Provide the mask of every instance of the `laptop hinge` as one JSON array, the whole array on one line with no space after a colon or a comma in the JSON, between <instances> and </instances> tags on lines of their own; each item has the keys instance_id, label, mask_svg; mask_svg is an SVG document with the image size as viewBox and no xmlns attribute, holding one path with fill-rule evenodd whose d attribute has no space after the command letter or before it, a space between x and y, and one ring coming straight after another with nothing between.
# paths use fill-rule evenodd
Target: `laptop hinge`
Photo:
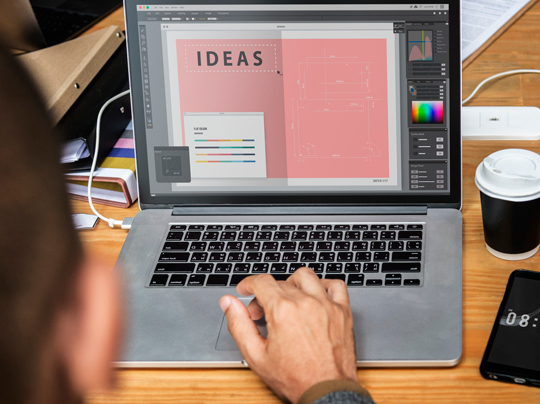
<instances>
[{"instance_id":1,"label":"laptop hinge","mask_svg":"<svg viewBox=\"0 0 540 404\"><path fill-rule=\"evenodd\" d=\"M258 215L256 216L281 215L427 215L427 206L274 206L252 206L187 206L173 207L172 216L220 216L224 215L245 216Z\"/></svg>"}]
</instances>

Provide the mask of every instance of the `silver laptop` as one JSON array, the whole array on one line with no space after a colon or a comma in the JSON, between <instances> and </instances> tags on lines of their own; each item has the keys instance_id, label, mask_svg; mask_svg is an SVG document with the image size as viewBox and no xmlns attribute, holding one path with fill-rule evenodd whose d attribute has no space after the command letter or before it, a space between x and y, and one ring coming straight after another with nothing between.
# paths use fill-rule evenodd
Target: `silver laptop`
<instances>
[{"instance_id":1,"label":"silver laptop","mask_svg":"<svg viewBox=\"0 0 540 404\"><path fill-rule=\"evenodd\" d=\"M222 294L235 293L235 286L245 277L268 272L283 281L301 266L310 266L320 277L341 279L348 285L354 319L359 366L454 366L462 354L462 245L460 105L461 95L460 3L454 0L436 4L376 1L351 4L255 1L237 5L222 1L125 0L140 207L119 258L127 290L128 323L127 344L119 365L129 367L242 367L242 357L229 333L218 302ZM257 326L265 334L264 322Z\"/></svg>"}]
</instances>

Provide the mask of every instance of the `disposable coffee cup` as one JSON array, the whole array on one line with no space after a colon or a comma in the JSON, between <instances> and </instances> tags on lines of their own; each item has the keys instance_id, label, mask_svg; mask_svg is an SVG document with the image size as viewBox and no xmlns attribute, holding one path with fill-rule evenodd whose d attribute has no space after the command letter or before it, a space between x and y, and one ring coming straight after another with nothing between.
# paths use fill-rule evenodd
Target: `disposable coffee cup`
<instances>
[{"instance_id":1,"label":"disposable coffee cup","mask_svg":"<svg viewBox=\"0 0 540 404\"><path fill-rule=\"evenodd\" d=\"M475 181L480 191L484 234L487 249L490 253L499 258L507 260L521 260L531 257L538 251L540 243L540 155L527 150L517 149L506 149L494 153L485 158L476 170Z\"/></svg>"}]
</instances>

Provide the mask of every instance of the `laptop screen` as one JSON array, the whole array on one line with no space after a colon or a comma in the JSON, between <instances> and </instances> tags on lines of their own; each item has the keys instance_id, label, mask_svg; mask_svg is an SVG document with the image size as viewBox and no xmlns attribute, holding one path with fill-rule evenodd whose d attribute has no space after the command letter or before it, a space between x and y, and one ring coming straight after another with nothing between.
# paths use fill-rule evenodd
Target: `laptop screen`
<instances>
[{"instance_id":1,"label":"laptop screen","mask_svg":"<svg viewBox=\"0 0 540 404\"><path fill-rule=\"evenodd\" d=\"M151 197L180 198L192 195L330 195L424 197L448 197L457 183L451 181L452 165L460 165L459 120L451 120L450 102L452 85L460 87L460 70L451 65L451 58L460 58L459 51L451 56L451 46L459 48L459 38L450 34L450 4L250 4L138 4L128 2L128 27L139 176L143 170L145 189ZM130 21L129 14L136 16L136 21Z\"/></svg>"}]
</instances>

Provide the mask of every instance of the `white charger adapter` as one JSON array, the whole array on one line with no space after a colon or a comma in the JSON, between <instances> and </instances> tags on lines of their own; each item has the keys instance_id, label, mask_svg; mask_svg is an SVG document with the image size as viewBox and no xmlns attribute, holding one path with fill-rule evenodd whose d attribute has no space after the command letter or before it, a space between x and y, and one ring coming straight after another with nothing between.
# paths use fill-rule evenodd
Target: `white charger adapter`
<instances>
[{"instance_id":1,"label":"white charger adapter","mask_svg":"<svg viewBox=\"0 0 540 404\"><path fill-rule=\"evenodd\" d=\"M499 107L462 107L462 140L540 140L540 109L536 107L512 107L503 106Z\"/></svg>"}]
</instances>

